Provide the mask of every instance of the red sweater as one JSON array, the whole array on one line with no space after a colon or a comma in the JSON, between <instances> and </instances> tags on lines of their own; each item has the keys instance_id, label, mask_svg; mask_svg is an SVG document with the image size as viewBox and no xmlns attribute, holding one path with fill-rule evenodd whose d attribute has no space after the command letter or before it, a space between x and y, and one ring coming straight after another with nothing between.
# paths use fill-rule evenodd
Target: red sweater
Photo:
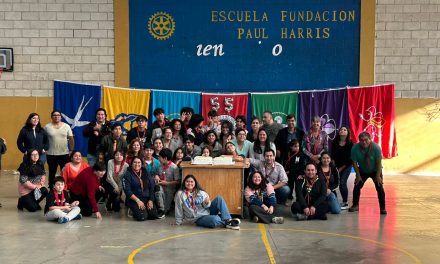
<instances>
[{"instance_id":1,"label":"red sweater","mask_svg":"<svg viewBox=\"0 0 440 264\"><path fill-rule=\"evenodd\" d=\"M78 196L88 196L90 203L94 210L94 212L99 212L99 211L95 197L95 194L98 190L100 185L100 181L93 171L93 167L88 167L79 173L75 179L70 187L70 192Z\"/></svg>"}]
</instances>

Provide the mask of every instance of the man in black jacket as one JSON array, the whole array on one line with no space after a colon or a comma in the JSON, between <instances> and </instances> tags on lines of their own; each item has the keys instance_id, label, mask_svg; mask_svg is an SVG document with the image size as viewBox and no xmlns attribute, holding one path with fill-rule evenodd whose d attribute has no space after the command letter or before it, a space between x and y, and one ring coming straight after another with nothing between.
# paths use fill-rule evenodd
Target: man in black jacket
<instances>
[{"instance_id":1,"label":"man in black jacket","mask_svg":"<svg viewBox=\"0 0 440 264\"><path fill-rule=\"evenodd\" d=\"M304 131L296 127L296 120L294 114L289 114L286 118L287 122L287 126L279 131L276 137L274 142L276 146L277 153L276 154L277 159L281 164L285 164L288 157L289 149L288 145L293 139L297 139L299 143L299 146L301 146L304 135Z\"/></svg>"},{"instance_id":2,"label":"man in black jacket","mask_svg":"<svg viewBox=\"0 0 440 264\"><path fill-rule=\"evenodd\" d=\"M84 128L83 132L83 136L89 139L88 142L88 150L87 159L89 164L92 165L96 162L97 157L97 153L100 148L100 143L102 138L106 135L111 134L110 123L106 119L107 115L106 110L102 108L98 108L96 111L96 120L91 122Z\"/></svg>"}]
</instances>

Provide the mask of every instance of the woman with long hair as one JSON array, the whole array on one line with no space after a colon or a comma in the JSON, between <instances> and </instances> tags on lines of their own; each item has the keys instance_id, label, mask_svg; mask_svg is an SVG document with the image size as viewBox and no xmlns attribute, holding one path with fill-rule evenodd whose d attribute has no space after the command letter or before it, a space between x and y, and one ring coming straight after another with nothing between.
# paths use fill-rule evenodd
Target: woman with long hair
<instances>
[{"instance_id":1,"label":"woman with long hair","mask_svg":"<svg viewBox=\"0 0 440 264\"><path fill-rule=\"evenodd\" d=\"M247 134L247 138L246 139L251 142L254 142L258 137L258 133L260 129L261 125L261 121L259 117L255 116L253 116L251 122L251 132L250 130Z\"/></svg>"},{"instance_id":2,"label":"woman with long hair","mask_svg":"<svg viewBox=\"0 0 440 264\"><path fill-rule=\"evenodd\" d=\"M184 125L181 119L173 119L171 122L170 126L173 132L172 139L172 140L177 147L182 147L183 145L183 138L186 134L186 132L183 127Z\"/></svg>"},{"instance_id":3,"label":"woman with long hair","mask_svg":"<svg viewBox=\"0 0 440 264\"><path fill-rule=\"evenodd\" d=\"M206 132L204 142L199 146L202 148L206 146L210 146L212 149L212 157L217 157L221 155L222 147L220 143L218 142L218 138L216 132L213 130L209 130L211 131Z\"/></svg>"},{"instance_id":4,"label":"woman with long hair","mask_svg":"<svg viewBox=\"0 0 440 264\"><path fill-rule=\"evenodd\" d=\"M126 171L129 166L125 161L125 156L124 152L120 150L116 150L114 154L114 158L109 160L107 166L107 176L105 186L106 191L109 195L106 206L107 211L112 211L119 212L120 208L121 199L122 191L122 178ZM134 156L135 158L140 156Z\"/></svg>"},{"instance_id":5,"label":"woman with long hair","mask_svg":"<svg viewBox=\"0 0 440 264\"><path fill-rule=\"evenodd\" d=\"M64 179L64 188L65 190L69 190L69 188L79 173L90 165L84 161L83 162L82 156L80 151L76 150L73 150L70 156L70 162L65 165L62 171L61 175Z\"/></svg>"},{"instance_id":6,"label":"woman with long hair","mask_svg":"<svg viewBox=\"0 0 440 264\"><path fill-rule=\"evenodd\" d=\"M192 175L188 175L184 178L182 186L175 196L175 204L176 202L175 210L176 224L180 225L185 222L195 223L198 226L213 228L220 226L235 230L240 230L240 219L232 219L226 203L222 197L218 196L211 201L209 196L201 187L198 183L196 178Z\"/></svg>"},{"instance_id":7,"label":"woman with long hair","mask_svg":"<svg viewBox=\"0 0 440 264\"><path fill-rule=\"evenodd\" d=\"M266 224L272 223L281 224L284 222L284 218L279 216L277 208L277 202L274 189L272 185L263 177L262 173L258 171L254 171L248 178L247 185L245 189L245 197L247 202L249 206L249 210L250 216L254 222L258 223L260 221Z\"/></svg>"},{"instance_id":8,"label":"woman with long hair","mask_svg":"<svg viewBox=\"0 0 440 264\"><path fill-rule=\"evenodd\" d=\"M158 159L160 151L163 149L163 143L162 138L156 138L155 140L154 138L153 145L154 150L153 157L156 159Z\"/></svg>"},{"instance_id":9,"label":"woman with long hair","mask_svg":"<svg viewBox=\"0 0 440 264\"><path fill-rule=\"evenodd\" d=\"M337 169L331 162L331 158L329 152L323 152L320 159L320 163L318 167L318 176L325 181L327 189L327 193L326 200L328 202L329 210L332 214L340 214L341 208L337 198L336 191L339 185L339 173Z\"/></svg>"},{"instance_id":10,"label":"woman with long hair","mask_svg":"<svg viewBox=\"0 0 440 264\"><path fill-rule=\"evenodd\" d=\"M135 138L130 142L127 153L126 162L128 164L130 164L134 157L139 157L142 159L143 159L143 155L142 144L141 140L137 138Z\"/></svg>"},{"instance_id":11,"label":"woman with long hair","mask_svg":"<svg viewBox=\"0 0 440 264\"><path fill-rule=\"evenodd\" d=\"M240 162L244 161L244 157L240 155L237 153L235 145L231 142L227 142L225 146L224 156L225 155L232 156L233 160L236 161Z\"/></svg>"},{"instance_id":12,"label":"woman with long hair","mask_svg":"<svg viewBox=\"0 0 440 264\"><path fill-rule=\"evenodd\" d=\"M274 143L269 141L267 133L265 129L264 128L260 128L257 139L254 141L250 147L249 152L249 158L257 159L263 161L265 160L264 155L265 150L268 149L272 149L276 154L276 147Z\"/></svg>"},{"instance_id":13,"label":"woman with long hair","mask_svg":"<svg viewBox=\"0 0 440 264\"><path fill-rule=\"evenodd\" d=\"M27 119L23 128L21 129L17 138L17 146L19 150L23 153L25 158L27 155L29 150L36 149L39 153L39 160L44 164L46 161L46 152L49 148L49 141L48 136L45 130L41 126L40 120L40 116L36 113L30 113Z\"/></svg>"},{"instance_id":14,"label":"woman with long hair","mask_svg":"<svg viewBox=\"0 0 440 264\"><path fill-rule=\"evenodd\" d=\"M148 176L148 174L144 168L142 159L138 157L134 157L122 180L122 184L124 192L126 195L126 201L130 211L131 211L134 219L138 221L151 220L157 219L158 215L156 207L154 203L155 199L155 191L154 193L155 184L153 178Z\"/></svg>"},{"instance_id":15,"label":"woman with long hair","mask_svg":"<svg viewBox=\"0 0 440 264\"><path fill-rule=\"evenodd\" d=\"M45 186L46 175L43 163L39 159L39 154L38 150L34 149L28 149L26 159L20 165L18 169L20 174L18 191L20 196L18 200L17 208L20 210L26 209L30 212L34 212L41 209L39 203L48 195L48 190Z\"/></svg>"},{"instance_id":16,"label":"woman with long hair","mask_svg":"<svg viewBox=\"0 0 440 264\"><path fill-rule=\"evenodd\" d=\"M353 146L353 143L350 139L350 130L346 127L341 127L335 139L332 144L332 151L331 156L338 170L340 177L339 188L342 198L341 210L345 210L348 209L348 193L347 182L352 169L351 150Z\"/></svg>"}]
</instances>

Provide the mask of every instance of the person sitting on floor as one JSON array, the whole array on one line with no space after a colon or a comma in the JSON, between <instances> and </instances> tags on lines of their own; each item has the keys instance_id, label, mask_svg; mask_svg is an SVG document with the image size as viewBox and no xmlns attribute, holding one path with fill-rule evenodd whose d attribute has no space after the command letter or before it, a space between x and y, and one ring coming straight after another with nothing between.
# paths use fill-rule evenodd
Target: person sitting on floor
<instances>
[{"instance_id":1,"label":"person sitting on floor","mask_svg":"<svg viewBox=\"0 0 440 264\"><path fill-rule=\"evenodd\" d=\"M127 198L126 201L134 219L138 221L150 220L154 220L158 218L158 215L156 207L154 203L155 199L154 191L155 185L153 178L148 175L142 161L139 157L135 157L132 161L130 166L122 179L122 185Z\"/></svg>"},{"instance_id":2,"label":"person sitting on floor","mask_svg":"<svg viewBox=\"0 0 440 264\"><path fill-rule=\"evenodd\" d=\"M269 148L264 151L264 161L252 158L246 159L245 163L251 165L255 170L260 171L263 175L273 186L275 190L276 197L278 204L286 204L288 197L290 193L290 189L288 185L288 180L287 175L282 165L275 161L275 151Z\"/></svg>"},{"instance_id":3,"label":"person sitting on floor","mask_svg":"<svg viewBox=\"0 0 440 264\"><path fill-rule=\"evenodd\" d=\"M54 180L54 185L53 189L47 196L46 201L46 205L44 211L46 220L51 221L57 220L59 224L63 224L68 222L72 220L79 220L83 217L80 213L80 207L78 207L79 203L78 201L71 202L69 192L66 191L64 187L65 183L63 176L56 176Z\"/></svg>"},{"instance_id":4,"label":"person sitting on floor","mask_svg":"<svg viewBox=\"0 0 440 264\"><path fill-rule=\"evenodd\" d=\"M267 182L267 180L263 177L261 172L255 170L248 179L247 187L245 189L245 197L247 202L249 206L249 214L253 221L257 223L261 221L266 224L272 223L281 224L284 222L284 218L279 216L277 208L277 204L274 189L271 183Z\"/></svg>"},{"instance_id":5,"label":"person sitting on floor","mask_svg":"<svg viewBox=\"0 0 440 264\"><path fill-rule=\"evenodd\" d=\"M333 214L338 214L341 212L341 208L337 198L336 191L339 185L339 173L337 169L331 162L331 158L328 152L321 153L320 162L318 166L318 175L321 179L325 181L327 190L326 200L328 204L329 208L329 212Z\"/></svg>"},{"instance_id":6,"label":"person sitting on floor","mask_svg":"<svg viewBox=\"0 0 440 264\"><path fill-rule=\"evenodd\" d=\"M317 167L313 162L309 162L306 166L305 171L305 177L299 178L295 184L296 198L296 202L292 203L291 210L292 214L296 216L298 221L303 220L309 220L316 219L327 220L328 205L325 200L327 195L327 190L326 185L324 181L318 177L317 172Z\"/></svg>"},{"instance_id":7,"label":"person sitting on floor","mask_svg":"<svg viewBox=\"0 0 440 264\"><path fill-rule=\"evenodd\" d=\"M106 205L107 211L111 211L120 212L120 204L122 201L121 197L122 195L122 178L126 171L129 166L125 161L125 156L123 152L119 150L117 150L113 159L109 160L107 166L107 174L106 181L104 184L106 192L108 195L108 199Z\"/></svg>"},{"instance_id":8,"label":"person sitting on floor","mask_svg":"<svg viewBox=\"0 0 440 264\"><path fill-rule=\"evenodd\" d=\"M104 187L102 187L100 182L102 178L106 172L106 167L104 163L100 162L96 162L93 166L85 169L76 177L70 189L70 194L73 200L79 201L79 206L81 210L83 216L91 216L94 211L96 216L97 220L102 220L102 216L99 210L97 203L97 197L100 197L105 191Z\"/></svg>"},{"instance_id":9,"label":"person sitting on floor","mask_svg":"<svg viewBox=\"0 0 440 264\"><path fill-rule=\"evenodd\" d=\"M17 208L20 210L26 209L30 212L34 212L41 209L39 203L48 195L48 190L45 186L46 175L43 164L39 159L39 154L38 150L30 149L27 153L25 160L20 165L18 169L19 173L20 173L18 190L20 197L18 200Z\"/></svg>"},{"instance_id":10,"label":"person sitting on floor","mask_svg":"<svg viewBox=\"0 0 440 264\"><path fill-rule=\"evenodd\" d=\"M196 179L193 175L187 175L184 179L181 189L177 193L175 197L175 210L176 224L180 225L186 222L195 223L197 226L213 228L221 226L235 230L240 230L240 219L232 219L226 203L222 197L218 196L213 200L211 201L209 196L199 185Z\"/></svg>"}]
</instances>

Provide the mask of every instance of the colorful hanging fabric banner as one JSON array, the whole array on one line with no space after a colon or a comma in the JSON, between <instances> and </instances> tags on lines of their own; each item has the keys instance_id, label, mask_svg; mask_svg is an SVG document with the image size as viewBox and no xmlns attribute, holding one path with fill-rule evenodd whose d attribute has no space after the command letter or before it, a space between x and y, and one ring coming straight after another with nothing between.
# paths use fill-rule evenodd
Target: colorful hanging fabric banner
<instances>
[{"instance_id":1,"label":"colorful hanging fabric banner","mask_svg":"<svg viewBox=\"0 0 440 264\"><path fill-rule=\"evenodd\" d=\"M182 107L189 107L193 108L195 113L200 113L200 92L180 92L172 91L152 90L152 111L158 107L163 108L165 113L165 117L171 121L172 119L176 118L180 118L180 111ZM155 116L151 116L153 123L155 120Z\"/></svg>"},{"instance_id":2,"label":"colorful hanging fabric banner","mask_svg":"<svg viewBox=\"0 0 440 264\"><path fill-rule=\"evenodd\" d=\"M255 93L251 93L252 107L252 115L262 118L264 111L271 111L273 115L274 120L279 123L286 124L286 116L290 114L295 114L297 117L297 110L298 92L290 92L288 93L275 93L267 94Z\"/></svg>"},{"instance_id":3,"label":"colorful hanging fabric banner","mask_svg":"<svg viewBox=\"0 0 440 264\"><path fill-rule=\"evenodd\" d=\"M300 109L299 113L300 118L299 123L305 132L309 131L311 124L311 119L315 116L319 116L321 119L321 127L326 133L329 140L333 140L336 136L340 127L344 126L348 128L349 122L347 104L348 97L346 89L337 90L305 92L299 93L299 101Z\"/></svg>"},{"instance_id":4,"label":"colorful hanging fabric banner","mask_svg":"<svg viewBox=\"0 0 440 264\"><path fill-rule=\"evenodd\" d=\"M83 155L87 155L87 149L88 139L84 137L82 133L84 128L91 120L95 120L95 110L100 107L101 93L101 85L84 84L61 81L54 81L54 109L61 111L62 115L63 121L71 126L75 139L75 149L79 150Z\"/></svg>"},{"instance_id":5,"label":"colorful hanging fabric banner","mask_svg":"<svg viewBox=\"0 0 440 264\"><path fill-rule=\"evenodd\" d=\"M135 120L138 115L143 115L147 117L149 112L150 94L150 90L131 89L110 87L104 86L104 107L107 112L107 118L112 121L120 123L122 125L123 135L126 136L126 134L131 128L136 127Z\"/></svg>"},{"instance_id":6,"label":"colorful hanging fabric banner","mask_svg":"<svg viewBox=\"0 0 440 264\"><path fill-rule=\"evenodd\" d=\"M216 110L219 116L219 121L226 120L231 122L235 129L235 117L238 115L243 115L247 118L248 100L248 93L236 94L222 94L202 93L202 114L206 122L208 118L208 112L212 110Z\"/></svg>"},{"instance_id":7,"label":"colorful hanging fabric banner","mask_svg":"<svg viewBox=\"0 0 440 264\"><path fill-rule=\"evenodd\" d=\"M388 85L380 85L372 87L358 88L348 88L348 107L351 131L351 135L353 142L358 142L358 136L361 132L365 131L370 133L372 140L381 146L383 158L391 158L397 156L397 148L394 113L394 87L393 83Z\"/></svg>"}]
</instances>

